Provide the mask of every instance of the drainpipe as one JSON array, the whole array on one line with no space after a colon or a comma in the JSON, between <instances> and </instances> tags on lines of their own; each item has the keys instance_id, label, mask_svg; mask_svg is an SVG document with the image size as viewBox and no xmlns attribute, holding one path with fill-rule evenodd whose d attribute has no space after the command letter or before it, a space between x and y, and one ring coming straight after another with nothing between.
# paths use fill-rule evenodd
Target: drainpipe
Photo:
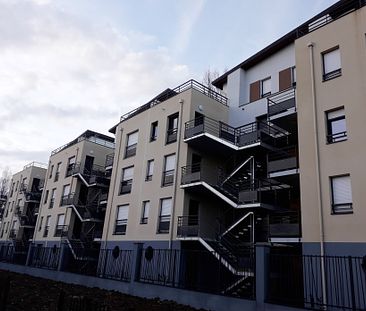
<instances>
[{"instance_id":1,"label":"drainpipe","mask_svg":"<svg viewBox=\"0 0 366 311\"><path fill-rule=\"evenodd\" d=\"M310 42L308 45L309 51L310 64L311 74L311 84L313 115L313 126L315 142L316 142L315 149L316 164L315 166L317 178L316 182L317 184L317 188L319 189L317 197L319 209L319 219L320 241L321 269L322 284L323 296L323 303L325 306L327 302L326 287L325 269L324 256L324 225L322 193L321 180L320 166L319 149L319 140L317 118L317 108L315 83L314 68L314 50L313 52L314 43Z\"/></svg>"},{"instance_id":2,"label":"drainpipe","mask_svg":"<svg viewBox=\"0 0 366 311\"><path fill-rule=\"evenodd\" d=\"M111 215L113 207L113 201L115 192L115 188L118 187L117 183L116 183L118 172L114 170L118 170L118 166L121 152L122 140L123 128L121 128L120 131L120 142L118 145L118 150L115 149L114 164L113 162L112 171L112 177L114 173L114 176L113 181L110 182L110 185L113 185L113 187L110 186L109 190L112 190L108 194L108 201L110 201L108 219L105 216L104 224L107 224L106 230L103 229L106 233L104 244L104 248L108 247L107 246L107 242L108 238L111 219ZM118 137L118 133L114 136ZM107 208L108 210L108 206L107 204ZM103 235L102 238L103 240Z\"/></svg>"},{"instance_id":3,"label":"drainpipe","mask_svg":"<svg viewBox=\"0 0 366 311\"><path fill-rule=\"evenodd\" d=\"M183 108L184 100L180 98L179 102L180 106L179 117L179 122L177 136L177 146L176 155L175 172L174 185L174 189L172 205L171 221L170 225L169 248L170 250L172 247L173 237L174 233L173 231L174 227L175 213L176 197L178 190L179 184L177 179L178 175L179 163L180 154L181 140L182 118L183 120Z\"/></svg>"}]
</instances>

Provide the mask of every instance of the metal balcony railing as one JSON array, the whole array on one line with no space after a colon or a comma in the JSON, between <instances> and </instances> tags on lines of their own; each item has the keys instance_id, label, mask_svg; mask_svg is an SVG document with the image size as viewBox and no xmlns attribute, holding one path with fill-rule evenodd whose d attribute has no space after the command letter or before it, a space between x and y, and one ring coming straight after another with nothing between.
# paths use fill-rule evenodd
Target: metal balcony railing
<instances>
[{"instance_id":1,"label":"metal balcony railing","mask_svg":"<svg viewBox=\"0 0 366 311\"><path fill-rule=\"evenodd\" d=\"M126 194L131 192L132 188L132 184L133 180L131 179L129 180L125 180L121 182L120 190L119 194Z\"/></svg>"},{"instance_id":2,"label":"metal balcony railing","mask_svg":"<svg viewBox=\"0 0 366 311\"><path fill-rule=\"evenodd\" d=\"M169 233L170 223L171 216L169 215L161 215L160 217L159 215L158 229L158 233Z\"/></svg>"},{"instance_id":3,"label":"metal balcony railing","mask_svg":"<svg viewBox=\"0 0 366 311\"><path fill-rule=\"evenodd\" d=\"M172 170L164 171L162 177L162 186L168 186L173 184L174 180L174 175L175 171L174 169Z\"/></svg>"},{"instance_id":4,"label":"metal balcony railing","mask_svg":"<svg viewBox=\"0 0 366 311\"><path fill-rule=\"evenodd\" d=\"M66 237L68 234L68 226L66 225L57 225L55 230L54 237Z\"/></svg>"},{"instance_id":5,"label":"metal balcony railing","mask_svg":"<svg viewBox=\"0 0 366 311\"><path fill-rule=\"evenodd\" d=\"M176 128L171 128L173 129L168 129L166 135L166 142L167 144L172 143L176 141L177 141L177 133L178 129Z\"/></svg>"},{"instance_id":6,"label":"metal balcony railing","mask_svg":"<svg viewBox=\"0 0 366 311\"><path fill-rule=\"evenodd\" d=\"M268 112L268 116L269 118L275 115L277 115L281 113L284 113L291 110L295 111L296 105L296 90L294 87L289 89L276 93L272 95L267 98Z\"/></svg>"},{"instance_id":7,"label":"metal balcony railing","mask_svg":"<svg viewBox=\"0 0 366 311\"><path fill-rule=\"evenodd\" d=\"M301 233L301 226L300 215L299 211L288 211L284 212L278 212L269 216L269 235L272 237L299 237Z\"/></svg>"},{"instance_id":8,"label":"metal balcony railing","mask_svg":"<svg viewBox=\"0 0 366 311\"><path fill-rule=\"evenodd\" d=\"M70 193L70 194L62 196L60 204L60 206L65 206L74 204L76 198L75 197L75 193Z\"/></svg>"},{"instance_id":9,"label":"metal balcony railing","mask_svg":"<svg viewBox=\"0 0 366 311\"><path fill-rule=\"evenodd\" d=\"M126 219L119 219L121 220L116 220L114 234L117 235L124 235L126 234L127 224L128 220Z\"/></svg>"},{"instance_id":10,"label":"metal balcony railing","mask_svg":"<svg viewBox=\"0 0 366 311\"><path fill-rule=\"evenodd\" d=\"M296 169L299 167L298 162L298 156L297 147L295 146L288 146L290 147L283 148L280 150L273 152L269 153L267 159L267 172L270 173L288 170L292 169Z\"/></svg>"},{"instance_id":11,"label":"metal balcony railing","mask_svg":"<svg viewBox=\"0 0 366 311\"><path fill-rule=\"evenodd\" d=\"M137 108L121 116L120 122L124 121L149 109L154 106L159 104L178 94L190 89L194 89L204 95L207 96L224 105L227 106L228 99L223 95L194 80L190 80L186 82L173 89L168 89L161 94L150 101L144 105Z\"/></svg>"},{"instance_id":12,"label":"metal balcony railing","mask_svg":"<svg viewBox=\"0 0 366 311\"><path fill-rule=\"evenodd\" d=\"M21 183L19 187L19 191L20 193L25 192L27 191L28 185L28 184Z\"/></svg>"},{"instance_id":13,"label":"metal balcony railing","mask_svg":"<svg viewBox=\"0 0 366 311\"><path fill-rule=\"evenodd\" d=\"M129 146L126 146L125 152L125 156L124 157L126 158L131 157L135 155L136 155L137 145L137 143Z\"/></svg>"},{"instance_id":14,"label":"metal balcony railing","mask_svg":"<svg viewBox=\"0 0 366 311\"><path fill-rule=\"evenodd\" d=\"M289 133L277 126L265 122L257 121L238 127L233 127L225 123L202 115L201 117L191 120L185 123L185 134L184 138L188 139L204 133L210 134L216 137L224 140L236 146L241 147L259 142L263 142L268 144L275 145L276 139L281 137L287 138Z\"/></svg>"},{"instance_id":15,"label":"metal balcony railing","mask_svg":"<svg viewBox=\"0 0 366 311\"><path fill-rule=\"evenodd\" d=\"M177 237L198 237L200 236L200 232L199 219L198 215L191 215L189 216L178 216L178 218Z\"/></svg>"}]
</instances>

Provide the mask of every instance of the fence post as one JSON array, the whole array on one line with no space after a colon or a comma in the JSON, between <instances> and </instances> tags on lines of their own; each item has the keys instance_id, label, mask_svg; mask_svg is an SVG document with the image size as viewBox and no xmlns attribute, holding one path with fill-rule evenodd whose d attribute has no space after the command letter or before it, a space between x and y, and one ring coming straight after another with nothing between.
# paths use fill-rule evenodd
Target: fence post
<instances>
[{"instance_id":1,"label":"fence post","mask_svg":"<svg viewBox=\"0 0 366 311\"><path fill-rule=\"evenodd\" d=\"M33 247L34 245L32 242L29 246L27 254L27 256L25 264L27 266L31 265L30 264L31 256L33 251Z\"/></svg>"},{"instance_id":2,"label":"fence post","mask_svg":"<svg viewBox=\"0 0 366 311\"><path fill-rule=\"evenodd\" d=\"M61 242L60 247L60 252L58 264L57 269L57 271L61 271L63 267L65 254L65 250L66 244L63 242Z\"/></svg>"},{"instance_id":3,"label":"fence post","mask_svg":"<svg viewBox=\"0 0 366 311\"><path fill-rule=\"evenodd\" d=\"M268 287L269 259L270 245L267 243L256 243L255 248L255 290L256 290L255 294L257 306L257 310L264 310L264 304L267 298Z\"/></svg>"},{"instance_id":4,"label":"fence post","mask_svg":"<svg viewBox=\"0 0 366 311\"><path fill-rule=\"evenodd\" d=\"M352 258L353 257L349 256L348 257L349 272L350 278L349 277L350 283L351 298L352 306L352 310L356 310L355 294L354 281L353 269Z\"/></svg>"},{"instance_id":5,"label":"fence post","mask_svg":"<svg viewBox=\"0 0 366 311\"><path fill-rule=\"evenodd\" d=\"M143 243L134 243L133 259L132 266L132 274L133 272L131 279L132 282L139 281L140 277L140 273L141 261L142 257Z\"/></svg>"}]
</instances>

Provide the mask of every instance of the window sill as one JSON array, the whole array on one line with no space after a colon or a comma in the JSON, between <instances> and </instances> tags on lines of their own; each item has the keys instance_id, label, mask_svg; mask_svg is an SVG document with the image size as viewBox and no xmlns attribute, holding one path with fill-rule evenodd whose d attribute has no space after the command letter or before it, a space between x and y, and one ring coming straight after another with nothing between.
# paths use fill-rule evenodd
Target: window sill
<instances>
[{"instance_id":1,"label":"window sill","mask_svg":"<svg viewBox=\"0 0 366 311\"><path fill-rule=\"evenodd\" d=\"M349 211L344 210L346 211L334 211L330 214L333 215L343 215L352 214L354 213L353 210L347 210Z\"/></svg>"},{"instance_id":2,"label":"window sill","mask_svg":"<svg viewBox=\"0 0 366 311\"><path fill-rule=\"evenodd\" d=\"M115 232L114 231L113 235L126 235L126 232L123 233Z\"/></svg>"},{"instance_id":3,"label":"window sill","mask_svg":"<svg viewBox=\"0 0 366 311\"><path fill-rule=\"evenodd\" d=\"M338 143L343 142L348 140L347 136L345 139L334 141L327 141L326 145L327 144L328 145L332 145Z\"/></svg>"},{"instance_id":4,"label":"window sill","mask_svg":"<svg viewBox=\"0 0 366 311\"><path fill-rule=\"evenodd\" d=\"M336 78L342 76L342 72L341 69L325 74L323 74L323 78L322 82L325 82Z\"/></svg>"}]
</instances>

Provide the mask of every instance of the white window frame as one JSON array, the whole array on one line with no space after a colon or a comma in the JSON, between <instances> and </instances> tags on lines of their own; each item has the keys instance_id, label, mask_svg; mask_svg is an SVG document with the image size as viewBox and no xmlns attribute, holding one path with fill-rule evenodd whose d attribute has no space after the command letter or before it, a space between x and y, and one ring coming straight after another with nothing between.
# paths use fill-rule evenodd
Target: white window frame
<instances>
[{"instance_id":1,"label":"white window frame","mask_svg":"<svg viewBox=\"0 0 366 311\"><path fill-rule=\"evenodd\" d=\"M331 196L332 210L332 214L344 214L353 213L352 192L351 182L351 178L349 174L344 174L346 175L331 176L330 179Z\"/></svg>"}]
</instances>

